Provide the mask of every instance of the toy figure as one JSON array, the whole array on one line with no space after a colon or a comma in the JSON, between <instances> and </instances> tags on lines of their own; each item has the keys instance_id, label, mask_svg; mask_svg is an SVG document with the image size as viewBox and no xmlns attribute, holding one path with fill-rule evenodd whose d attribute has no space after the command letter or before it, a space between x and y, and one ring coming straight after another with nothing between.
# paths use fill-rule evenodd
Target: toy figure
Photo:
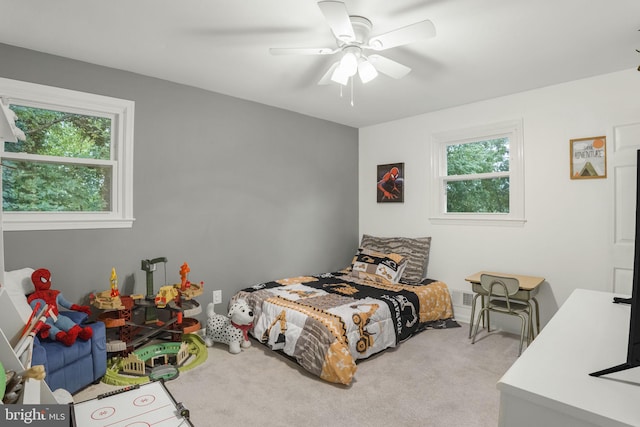
<instances>
[{"instance_id":1,"label":"toy figure","mask_svg":"<svg viewBox=\"0 0 640 427\"><path fill-rule=\"evenodd\" d=\"M93 332L90 327L81 327L66 316L59 316L59 306L71 310L83 312L87 314L91 314L90 307L74 304L68 301L64 298L59 290L51 290L51 274L49 270L43 268L33 271L31 278L36 290L26 298L33 309L39 303L41 306L48 305L50 315L47 317L46 324L49 328L43 328L40 332L40 336L43 338L51 337L67 346L71 346L75 342L78 337L83 340L89 340L92 336Z\"/></svg>"},{"instance_id":2,"label":"toy figure","mask_svg":"<svg viewBox=\"0 0 640 427\"><path fill-rule=\"evenodd\" d=\"M190 288L191 284L188 280L188 273L190 272L190 268L188 264L184 262L180 269L181 283L180 288L183 292L186 289Z\"/></svg>"},{"instance_id":3,"label":"toy figure","mask_svg":"<svg viewBox=\"0 0 640 427\"><path fill-rule=\"evenodd\" d=\"M112 270L110 280L111 290L110 295L111 297L115 297L119 296L118 284L118 280L115 268L112 268Z\"/></svg>"},{"instance_id":4,"label":"toy figure","mask_svg":"<svg viewBox=\"0 0 640 427\"><path fill-rule=\"evenodd\" d=\"M251 346L251 342L248 336L248 332L253 325L254 313L246 301L242 299L238 299L229 309L229 317L221 315L215 313L214 304L210 302L207 308L208 321L207 319L205 344L210 348L216 342L226 343L229 347L229 352L233 354L240 353L242 348L247 348Z\"/></svg>"}]
</instances>

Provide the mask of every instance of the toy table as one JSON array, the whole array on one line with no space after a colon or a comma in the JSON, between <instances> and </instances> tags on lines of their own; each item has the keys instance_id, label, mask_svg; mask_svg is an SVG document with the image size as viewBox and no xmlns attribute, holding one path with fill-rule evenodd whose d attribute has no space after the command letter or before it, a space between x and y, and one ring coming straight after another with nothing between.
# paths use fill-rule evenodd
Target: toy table
<instances>
[{"instance_id":1,"label":"toy table","mask_svg":"<svg viewBox=\"0 0 640 427\"><path fill-rule=\"evenodd\" d=\"M138 386L128 386L116 391L101 395L96 398L72 405L72 414L73 426L81 426L140 427L145 426L164 427L193 426L189 419L189 411L176 401L164 385L164 381L157 381Z\"/></svg>"}]
</instances>

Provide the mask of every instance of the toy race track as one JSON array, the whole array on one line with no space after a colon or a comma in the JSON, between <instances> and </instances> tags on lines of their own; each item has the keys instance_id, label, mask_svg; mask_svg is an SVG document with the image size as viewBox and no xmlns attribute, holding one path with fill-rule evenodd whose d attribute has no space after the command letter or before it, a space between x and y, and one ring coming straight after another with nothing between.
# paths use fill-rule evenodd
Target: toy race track
<instances>
[{"instance_id":1,"label":"toy race track","mask_svg":"<svg viewBox=\"0 0 640 427\"><path fill-rule=\"evenodd\" d=\"M207 359L208 352L203 340L197 334L183 334L181 342L164 342L155 344L151 344L133 351L132 354L140 360L145 363L151 359L161 358L163 356L174 356L178 353L183 342L188 345L189 358L189 362L180 366L165 363L157 367L152 367L148 375L130 375L122 373L123 367L124 359L120 357L110 358L106 374L102 377L102 382L112 385L144 384L159 379L174 379L178 374L174 371L184 372L200 365Z\"/></svg>"}]
</instances>

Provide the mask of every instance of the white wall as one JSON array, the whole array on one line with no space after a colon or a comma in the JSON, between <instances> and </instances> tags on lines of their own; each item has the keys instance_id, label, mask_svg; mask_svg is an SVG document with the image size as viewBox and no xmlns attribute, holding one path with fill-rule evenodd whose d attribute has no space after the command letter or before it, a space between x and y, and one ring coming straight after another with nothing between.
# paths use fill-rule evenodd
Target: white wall
<instances>
[{"instance_id":1,"label":"white wall","mask_svg":"<svg viewBox=\"0 0 640 427\"><path fill-rule=\"evenodd\" d=\"M428 276L446 282L452 290L469 290L465 277L480 269L542 276L547 279L540 289L541 321L544 325L575 288L612 291L613 197L613 177L609 166L608 179L574 180L569 179L569 139L605 135L609 153L613 143L612 128L616 125L640 122L640 72L629 70L520 93L359 129L359 232L376 235L433 236ZM435 225L430 222L430 147L431 135L438 132L494 123L522 117L524 125L525 187L525 226L519 227ZM405 203L376 204L376 164L405 162Z\"/></svg>"}]
</instances>

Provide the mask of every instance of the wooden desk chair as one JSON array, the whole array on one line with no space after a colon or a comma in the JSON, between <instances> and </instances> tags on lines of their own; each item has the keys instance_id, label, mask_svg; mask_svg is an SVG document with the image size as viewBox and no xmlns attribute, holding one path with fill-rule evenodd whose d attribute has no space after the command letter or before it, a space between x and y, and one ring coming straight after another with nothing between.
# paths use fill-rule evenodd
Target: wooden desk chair
<instances>
[{"instance_id":1,"label":"wooden desk chair","mask_svg":"<svg viewBox=\"0 0 640 427\"><path fill-rule=\"evenodd\" d=\"M476 320L471 344L475 343L475 339L478 331L480 320L486 312L487 318L487 332L490 332L489 312L494 312L506 314L519 317L521 320L521 335L520 339L519 356L521 353L526 332L528 343L530 338L531 318L531 306L527 303L513 300L511 297L517 293L520 287L518 279L510 277L504 277L485 274L481 274L481 286L487 293L487 302L480 312Z\"/></svg>"}]
</instances>

